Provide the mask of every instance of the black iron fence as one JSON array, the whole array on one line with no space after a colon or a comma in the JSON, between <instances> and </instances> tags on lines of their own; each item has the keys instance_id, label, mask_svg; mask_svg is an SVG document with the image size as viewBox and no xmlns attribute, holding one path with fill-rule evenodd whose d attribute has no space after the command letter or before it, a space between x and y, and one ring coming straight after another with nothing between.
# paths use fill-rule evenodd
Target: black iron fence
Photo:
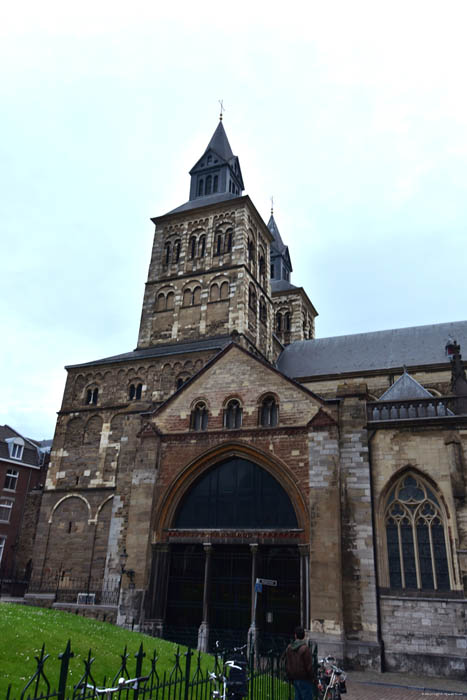
<instances>
[{"instance_id":1,"label":"black iron fence","mask_svg":"<svg viewBox=\"0 0 467 700\"><path fill-rule=\"evenodd\" d=\"M82 673L77 684L75 669L71 680L70 663L74 655L69 641L66 648L57 658L59 662L54 665L52 657L47 653L44 646L36 659L35 671L20 693L15 695L9 685L5 700L92 700L105 696L107 700L130 700L209 700L213 695L212 672L221 677L226 670L225 661L229 659L229 652L225 651L208 658L189 649L185 653L177 649L171 671L159 669L156 650L147 658L142 645L132 660L126 649L121 656L121 664L114 676L106 679L99 685L96 681L97 671L94 666L95 660L89 651L86 659L82 661ZM249 656L247 664L249 700L291 700L292 694L291 685L286 681L283 655L271 654L255 658L253 651Z\"/></svg>"},{"instance_id":2,"label":"black iron fence","mask_svg":"<svg viewBox=\"0 0 467 700\"><path fill-rule=\"evenodd\" d=\"M28 589L28 593L43 593L53 594L56 602L68 603L82 605L103 605L116 606L118 602L120 590L120 579L117 577L104 582L102 578L84 577L73 578L65 576L61 573L46 578L38 579L31 579Z\"/></svg>"}]
</instances>

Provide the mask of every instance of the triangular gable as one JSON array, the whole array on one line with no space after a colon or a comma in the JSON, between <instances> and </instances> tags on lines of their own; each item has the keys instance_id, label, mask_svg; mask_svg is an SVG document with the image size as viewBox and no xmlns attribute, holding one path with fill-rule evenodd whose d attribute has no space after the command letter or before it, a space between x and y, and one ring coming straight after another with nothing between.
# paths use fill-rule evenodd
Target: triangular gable
<instances>
[{"instance_id":1,"label":"triangular gable","mask_svg":"<svg viewBox=\"0 0 467 700\"><path fill-rule=\"evenodd\" d=\"M390 401L430 398L434 396L426 389L406 371L384 392L384 394L378 399L381 401Z\"/></svg>"},{"instance_id":2,"label":"triangular gable","mask_svg":"<svg viewBox=\"0 0 467 700\"><path fill-rule=\"evenodd\" d=\"M257 397L269 392L278 394L281 405L285 406L288 402L301 399L310 406L309 415L304 415L302 425L306 425L327 402L302 385L284 375L273 366L257 357L236 343L232 342L212 359L197 373L155 410L144 414L146 416L152 415L159 425L158 417L164 423L163 416L172 412L175 408L185 415L196 398L208 400L211 406L215 403L218 411L224 399L233 396L251 395L251 386L258 386Z\"/></svg>"}]
</instances>

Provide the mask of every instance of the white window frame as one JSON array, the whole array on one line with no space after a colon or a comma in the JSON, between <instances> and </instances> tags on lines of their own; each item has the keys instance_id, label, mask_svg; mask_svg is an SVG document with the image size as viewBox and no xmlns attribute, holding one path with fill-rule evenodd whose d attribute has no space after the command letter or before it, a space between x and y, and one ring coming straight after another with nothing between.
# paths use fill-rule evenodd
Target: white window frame
<instances>
[{"instance_id":1,"label":"white window frame","mask_svg":"<svg viewBox=\"0 0 467 700\"><path fill-rule=\"evenodd\" d=\"M0 498L0 522L5 523L9 523L11 520L11 515L13 507L14 501L14 500L7 498ZM3 508L9 509L8 512L8 518L6 519L2 517L1 513Z\"/></svg>"},{"instance_id":2,"label":"white window frame","mask_svg":"<svg viewBox=\"0 0 467 700\"><path fill-rule=\"evenodd\" d=\"M21 438L7 438L6 441L8 444L10 458L20 461L22 460L24 449L24 440Z\"/></svg>"},{"instance_id":3,"label":"white window frame","mask_svg":"<svg viewBox=\"0 0 467 700\"><path fill-rule=\"evenodd\" d=\"M19 478L19 471L15 469L11 468L7 470L5 478L5 484L3 488L5 490L13 492L16 492ZM12 486L7 486L8 481L12 479Z\"/></svg>"},{"instance_id":4,"label":"white window frame","mask_svg":"<svg viewBox=\"0 0 467 700\"><path fill-rule=\"evenodd\" d=\"M2 561L2 560L6 542L6 537L0 535L0 566Z\"/></svg>"}]
</instances>

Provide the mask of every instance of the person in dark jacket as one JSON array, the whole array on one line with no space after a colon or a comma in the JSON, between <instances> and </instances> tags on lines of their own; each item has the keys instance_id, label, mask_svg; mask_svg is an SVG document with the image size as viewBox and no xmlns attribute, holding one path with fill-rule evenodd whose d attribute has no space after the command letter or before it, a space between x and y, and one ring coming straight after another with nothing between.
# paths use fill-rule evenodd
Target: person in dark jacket
<instances>
[{"instance_id":1,"label":"person in dark jacket","mask_svg":"<svg viewBox=\"0 0 467 700\"><path fill-rule=\"evenodd\" d=\"M293 681L295 692L295 700L313 700L317 695L314 681L315 681L312 656L310 648L304 638L304 629L301 627L297 627L294 634L295 640L286 648L286 669L289 680Z\"/></svg>"}]
</instances>

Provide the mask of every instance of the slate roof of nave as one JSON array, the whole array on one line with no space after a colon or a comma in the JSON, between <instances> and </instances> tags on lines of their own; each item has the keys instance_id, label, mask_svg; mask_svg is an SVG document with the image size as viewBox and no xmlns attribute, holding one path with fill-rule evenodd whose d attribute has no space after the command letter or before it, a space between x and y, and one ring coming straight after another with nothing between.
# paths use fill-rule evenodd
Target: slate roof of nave
<instances>
[{"instance_id":1,"label":"slate roof of nave","mask_svg":"<svg viewBox=\"0 0 467 700\"><path fill-rule=\"evenodd\" d=\"M232 341L231 335L225 335L193 341L179 342L172 344L162 344L125 353L97 360L79 364L66 366L66 369L95 366L100 365L132 361L138 361L144 359L189 353L208 350L221 350Z\"/></svg>"},{"instance_id":2,"label":"slate roof of nave","mask_svg":"<svg viewBox=\"0 0 467 700\"><path fill-rule=\"evenodd\" d=\"M284 349L277 361L277 368L285 374L294 378L372 371L396 368L438 364L447 364L449 361L445 354L445 346L449 337L455 338L467 357L467 321L453 322L332 337L293 342Z\"/></svg>"},{"instance_id":3,"label":"slate roof of nave","mask_svg":"<svg viewBox=\"0 0 467 700\"><path fill-rule=\"evenodd\" d=\"M239 195L226 192L219 193L209 196L204 196L191 200L168 212L165 216L171 214L187 211L201 207L213 205L221 202L240 198Z\"/></svg>"}]
</instances>

